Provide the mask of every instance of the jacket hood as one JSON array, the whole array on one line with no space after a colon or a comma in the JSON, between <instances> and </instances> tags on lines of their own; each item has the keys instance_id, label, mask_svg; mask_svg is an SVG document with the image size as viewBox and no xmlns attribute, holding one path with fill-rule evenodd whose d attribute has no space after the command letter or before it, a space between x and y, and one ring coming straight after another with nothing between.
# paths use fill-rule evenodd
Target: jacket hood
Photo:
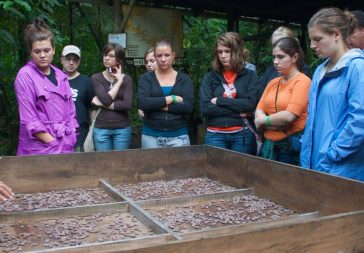
<instances>
[{"instance_id":1,"label":"jacket hood","mask_svg":"<svg viewBox=\"0 0 364 253\"><path fill-rule=\"evenodd\" d=\"M332 70L329 72L335 72L340 70L348 66L353 59L358 58L364 58L364 54L362 50L356 48L352 48L354 49L351 49L344 54L336 64ZM325 66L329 63L330 59L328 59L324 62L323 66Z\"/></svg>"}]
</instances>

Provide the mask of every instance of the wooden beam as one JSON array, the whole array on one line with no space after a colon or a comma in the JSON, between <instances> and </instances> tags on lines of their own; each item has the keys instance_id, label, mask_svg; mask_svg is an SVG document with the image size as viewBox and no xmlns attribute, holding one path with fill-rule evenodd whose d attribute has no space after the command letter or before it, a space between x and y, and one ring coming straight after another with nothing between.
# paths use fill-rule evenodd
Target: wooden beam
<instances>
[{"instance_id":1,"label":"wooden beam","mask_svg":"<svg viewBox=\"0 0 364 253\"><path fill-rule=\"evenodd\" d=\"M154 233L159 234L169 234L175 238L173 239L181 239L181 237L175 233L170 229L156 219L149 213L147 212L142 208L131 198L130 198L123 193L117 190L108 182L104 179L100 179L100 184L105 185L102 187L108 188L116 194L118 194L122 199L126 200L129 206L130 212L131 213L138 218L138 220L142 222L142 223L150 228Z\"/></svg>"},{"instance_id":2,"label":"wooden beam","mask_svg":"<svg viewBox=\"0 0 364 253\"><path fill-rule=\"evenodd\" d=\"M235 197L239 197L254 194L254 190L251 188L247 188L245 189L241 189L229 191L219 192L204 194L193 195L164 198L158 199L144 200L136 201L140 206L145 209L149 209L155 207L162 207L164 208L172 206L180 206L194 204L199 204L210 201L214 201L229 200Z\"/></svg>"},{"instance_id":3,"label":"wooden beam","mask_svg":"<svg viewBox=\"0 0 364 253\"><path fill-rule=\"evenodd\" d=\"M75 5L71 2L69 5L69 19L70 35L70 40L71 44L74 44L73 29L74 25L73 24L73 5Z\"/></svg>"},{"instance_id":4,"label":"wooden beam","mask_svg":"<svg viewBox=\"0 0 364 253\"><path fill-rule=\"evenodd\" d=\"M238 15L234 14L236 13L231 12L229 14L228 12L227 21L228 21L227 26L227 30L229 31L238 32L239 30L239 19Z\"/></svg>"},{"instance_id":5,"label":"wooden beam","mask_svg":"<svg viewBox=\"0 0 364 253\"><path fill-rule=\"evenodd\" d=\"M123 32L124 31L127 24L127 22L131 14L136 2L136 0L130 0L126 14L123 19L121 26L121 32Z\"/></svg>"},{"instance_id":6,"label":"wooden beam","mask_svg":"<svg viewBox=\"0 0 364 253\"><path fill-rule=\"evenodd\" d=\"M122 19L123 15L122 6L120 0L113 0L114 19L114 33L121 33L122 31Z\"/></svg>"},{"instance_id":7,"label":"wooden beam","mask_svg":"<svg viewBox=\"0 0 364 253\"><path fill-rule=\"evenodd\" d=\"M107 4L107 1L103 0L69 0L69 2L72 2L80 4L82 3L86 3L99 4Z\"/></svg>"}]
</instances>

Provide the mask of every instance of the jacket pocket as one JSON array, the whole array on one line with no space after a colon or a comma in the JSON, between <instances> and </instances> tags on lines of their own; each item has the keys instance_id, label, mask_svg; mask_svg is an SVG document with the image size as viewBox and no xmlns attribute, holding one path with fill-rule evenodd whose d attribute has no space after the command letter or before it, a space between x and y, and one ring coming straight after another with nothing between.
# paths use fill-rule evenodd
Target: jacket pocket
<instances>
[{"instance_id":1,"label":"jacket pocket","mask_svg":"<svg viewBox=\"0 0 364 253\"><path fill-rule=\"evenodd\" d=\"M29 144L27 149L33 154L56 154L60 152L60 144L58 139L56 137L54 140L48 143L45 143L39 140L39 139L31 141Z\"/></svg>"},{"instance_id":2,"label":"jacket pocket","mask_svg":"<svg viewBox=\"0 0 364 253\"><path fill-rule=\"evenodd\" d=\"M72 131L73 132L68 135L64 135L62 138L63 148L63 150L73 150L74 147L76 143L77 139L77 137L76 132Z\"/></svg>"}]
</instances>

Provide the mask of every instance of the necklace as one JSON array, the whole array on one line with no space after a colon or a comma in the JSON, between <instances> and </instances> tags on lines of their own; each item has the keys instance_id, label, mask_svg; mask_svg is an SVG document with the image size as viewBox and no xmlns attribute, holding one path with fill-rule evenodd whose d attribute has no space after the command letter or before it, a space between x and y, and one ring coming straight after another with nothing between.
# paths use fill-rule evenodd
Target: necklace
<instances>
[{"instance_id":1,"label":"necklace","mask_svg":"<svg viewBox=\"0 0 364 253\"><path fill-rule=\"evenodd\" d=\"M108 73L105 71L103 73L104 78L108 81L110 85L110 89L112 88L116 81L115 77L113 80L112 80Z\"/></svg>"}]
</instances>

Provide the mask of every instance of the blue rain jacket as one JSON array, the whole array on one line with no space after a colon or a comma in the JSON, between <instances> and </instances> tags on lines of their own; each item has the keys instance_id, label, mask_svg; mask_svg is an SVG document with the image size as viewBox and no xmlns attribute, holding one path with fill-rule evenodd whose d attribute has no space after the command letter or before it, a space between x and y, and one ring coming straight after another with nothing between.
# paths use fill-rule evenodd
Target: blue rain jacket
<instances>
[{"instance_id":1,"label":"blue rain jacket","mask_svg":"<svg viewBox=\"0 0 364 253\"><path fill-rule=\"evenodd\" d=\"M309 95L309 100L308 117L306 123L306 127L302 138L301 161L301 166L307 168L335 175L349 178L364 181L364 53L357 49L351 49L340 59L333 70L327 73L323 70L328 61L326 61L317 68L313 77Z\"/></svg>"}]
</instances>

